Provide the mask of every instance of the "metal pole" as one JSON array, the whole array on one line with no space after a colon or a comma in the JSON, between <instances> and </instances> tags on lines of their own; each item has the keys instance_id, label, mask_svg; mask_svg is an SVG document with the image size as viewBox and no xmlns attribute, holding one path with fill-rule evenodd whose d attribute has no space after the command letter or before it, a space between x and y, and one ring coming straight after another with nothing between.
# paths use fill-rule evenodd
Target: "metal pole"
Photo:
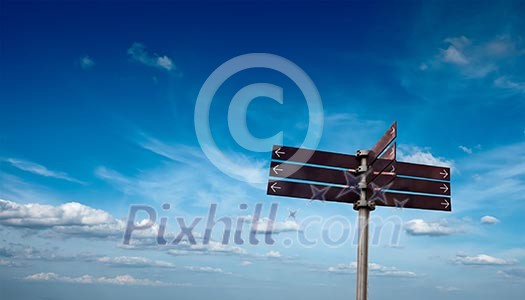
<instances>
[{"instance_id":1,"label":"metal pole","mask_svg":"<svg viewBox=\"0 0 525 300\"><path fill-rule=\"evenodd\" d=\"M368 227L370 211L375 208L374 203L367 201L367 184L366 177L368 169L368 158L369 150L357 150L357 156L360 160L360 165L357 170L357 172L360 177L359 185L360 193L360 199L354 205L354 209L358 211L358 239L356 279L356 300L368 300L368 259L369 229Z\"/></svg>"}]
</instances>

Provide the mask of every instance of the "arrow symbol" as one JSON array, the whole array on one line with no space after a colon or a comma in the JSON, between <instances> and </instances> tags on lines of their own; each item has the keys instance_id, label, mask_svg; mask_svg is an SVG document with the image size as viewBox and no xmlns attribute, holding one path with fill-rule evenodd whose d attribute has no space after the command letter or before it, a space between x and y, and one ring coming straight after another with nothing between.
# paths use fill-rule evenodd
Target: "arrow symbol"
<instances>
[{"instance_id":1,"label":"arrow symbol","mask_svg":"<svg viewBox=\"0 0 525 300\"><path fill-rule=\"evenodd\" d=\"M274 182L270 187L275 194L276 190L280 190L281 188L282 187L276 186L277 184L277 182Z\"/></svg>"},{"instance_id":2,"label":"arrow symbol","mask_svg":"<svg viewBox=\"0 0 525 300\"><path fill-rule=\"evenodd\" d=\"M441 205L445 205L445 209L449 207L450 203L445 199L442 201L445 201L441 203Z\"/></svg>"},{"instance_id":3,"label":"arrow symbol","mask_svg":"<svg viewBox=\"0 0 525 300\"><path fill-rule=\"evenodd\" d=\"M283 169L277 168L281 165L277 165L272 168L275 173L276 174L278 175L279 174L278 171L281 171L282 173Z\"/></svg>"},{"instance_id":4,"label":"arrow symbol","mask_svg":"<svg viewBox=\"0 0 525 300\"><path fill-rule=\"evenodd\" d=\"M443 168L443 172L440 172L440 175L443 175L443 178L445 178L449 175L447 171L444 169Z\"/></svg>"},{"instance_id":5,"label":"arrow symbol","mask_svg":"<svg viewBox=\"0 0 525 300\"><path fill-rule=\"evenodd\" d=\"M448 193L447 192L449 189L447 185L445 184L444 183L442 187L439 188L442 189L444 193Z\"/></svg>"},{"instance_id":6,"label":"arrow symbol","mask_svg":"<svg viewBox=\"0 0 525 300\"><path fill-rule=\"evenodd\" d=\"M280 146L279 148L274 151L274 152L277 156L278 157L282 157L279 155L283 154L284 156L285 152L281 151L280 152L281 148Z\"/></svg>"},{"instance_id":7,"label":"arrow symbol","mask_svg":"<svg viewBox=\"0 0 525 300\"><path fill-rule=\"evenodd\" d=\"M395 171L396 170L394 165L392 165L392 167L391 172L394 173Z\"/></svg>"}]
</instances>

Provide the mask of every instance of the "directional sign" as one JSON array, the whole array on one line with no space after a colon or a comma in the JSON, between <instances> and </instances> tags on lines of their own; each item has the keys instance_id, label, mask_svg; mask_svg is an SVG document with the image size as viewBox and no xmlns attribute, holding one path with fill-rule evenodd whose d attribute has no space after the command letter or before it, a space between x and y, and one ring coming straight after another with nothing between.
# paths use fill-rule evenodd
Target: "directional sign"
<instances>
[{"instance_id":1,"label":"directional sign","mask_svg":"<svg viewBox=\"0 0 525 300\"><path fill-rule=\"evenodd\" d=\"M271 162L269 174L272 177L303 180L307 181L324 183L338 185L356 185L358 181L358 176L353 172L327 168L318 167L314 166L300 165L282 162L276 162ZM379 186L383 186L388 183L383 180L379 183L375 183ZM392 173L386 172L383 174L392 175ZM390 175L390 181L394 178ZM380 178L383 179L388 176L384 176ZM372 180L367 182L373 182Z\"/></svg>"},{"instance_id":2,"label":"directional sign","mask_svg":"<svg viewBox=\"0 0 525 300\"><path fill-rule=\"evenodd\" d=\"M419 193L440 195L447 196L451 195L450 183L446 182L433 181L417 179L400 177L396 176L393 179L391 175L380 175L374 182L375 186L385 189L398 191ZM392 183L389 185L387 184Z\"/></svg>"},{"instance_id":3,"label":"directional sign","mask_svg":"<svg viewBox=\"0 0 525 300\"><path fill-rule=\"evenodd\" d=\"M397 136L397 122L394 122L374 146L371 150L369 156L369 162L371 165L388 146Z\"/></svg>"},{"instance_id":4,"label":"directional sign","mask_svg":"<svg viewBox=\"0 0 525 300\"><path fill-rule=\"evenodd\" d=\"M425 165L417 164L402 162L396 162L395 164L396 174L401 175L414 177L418 177L439 180L450 181L450 168L446 167L441 167Z\"/></svg>"},{"instance_id":5,"label":"directional sign","mask_svg":"<svg viewBox=\"0 0 525 300\"><path fill-rule=\"evenodd\" d=\"M338 202L349 203L353 203L358 200L359 196L355 193L346 193L344 188L320 185L314 185L306 183L301 183L285 181L274 181L272 180L268 182L267 190L267 194L274 195L315 200Z\"/></svg>"},{"instance_id":6,"label":"directional sign","mask_svg":"<svg viewBox=\"0 0 525 300\"><path fill-rule=\"evenodd\" d=\"M354 155L349 155L345 154L321 151L275 145L272 152L272 160L277 160L294 162L337 167L351 169L355 169L358 165L358 161Z\"/></svg>"},{"instance_id":7,"label":"directional sign","mask_svg":"<svg viewBox=\"0 0 525 300\"><path fill-rule=\"evenodd\" d=\"M270 171L270 176L275 177L295 179L318 182L330 183L332 184L347 185L347 176L354 176L350 172L339 170L302 165L297 171L297 165L293 164L277 162L271 162Z\"/></svg>"},{"instance_id":8,"label":"directional sign","mask_svg":"<svg viewBox=\"0 0 525 300\"><path fill-rule=\"evenodd\" d=\"M352 203L355 210L359 211L357 259L356 272L357 276L356 289L357 300L368 300L367 268L368 264L368 234L369 212L375 209L375 205L403 208L410 208L430 210L451 211L451 201L450 168L400 162L396 162L396 149L397 125L395 121L370 151L357 151L357 156L328 152L281 146L274 146L272 150L272 161L270 167L270 179L267 186L267 194L270 195L345 203Z\"/></svg>"},{"instance_id":9,"label":"directional sign","mask_svg":"<svg viewBox=\"0 0 525 300\"><path fill-rule=\"evenodd\" d=\"M395 141L385 152L383 152L379 158L384 160L388 160L392 161L396 159L396 157L397 147ZM376 161L377 163L377 160Z\"/></svg>"},{"instance_id":10,"label":"directional sign","mask_svg":"<svg viewBox=\"0 0 525 300\"><path fill-rule=\"evenodd\" d=\"M367 182L373 182L377 177L386 172L391 175L395 175L395 167L394 165L396 157L396 151L397 147L395 141L371 166L371 170L367 177Z\"/></svg>"},{"instance_id":11,"label":"directional sign","mask_svg":"<svg viewBox=\"0 0 525 300\"><path fill-rule=\"evenodd\" d=\"M447 197L431 196L427 195L405 194L386 192L382 199L369 199L376 202L374 203L379 206L390 206L402 208L424 209L429 210L434 210L451 211L451 199Z\"/></svg>"},{"instance_id":12,"label":"directional sign","mask_svg":"<svg viewBox=\"0 0 525 300\"><path fill-rule=\"evenodd\" d=\"M349 203L353 203L360 198L356 193L345 193L345 188L330 186L284 181L272 180L268 182L267 190L267 194L272 195L333 202ZM393 207L450 211L451 205L450 198L446 197L423 195L395 193L386 191L376 193L370 191L368 196L376 205Z\"/></svg>"}]
</instances>

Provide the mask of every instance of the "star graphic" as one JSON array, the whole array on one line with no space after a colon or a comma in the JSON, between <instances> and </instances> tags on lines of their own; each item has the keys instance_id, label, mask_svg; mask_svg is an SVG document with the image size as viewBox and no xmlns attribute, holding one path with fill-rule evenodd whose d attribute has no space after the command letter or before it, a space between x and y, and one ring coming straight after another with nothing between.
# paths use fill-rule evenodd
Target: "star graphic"
<instances>
[{"instance_id":1,"label":"star graphic","mask_svg":"<svg viewBox=\"0 0 525 300\"><path fill-rule=\"evenodd\" d=\"M375 183L371 183L371 185L373 193L371 197L370 196L369 201L380 202L386 205L387 203L385 192L385 190L387 190L391 187L393 183L392 182L382 187L380 187L376 184Z\"/></svg>"},{"instance_id":2,"label":"star graphic","mask_svg":"<svg viewBox=\"0 0 525 300\"><path fill-rule=\"evenodd\" d=\"M350 172L345 170L344 174L346 182L346 186L342 189L336 197L337 198L339 198L351 192L352 192L358 195L360 194L358 187L358 183L360 179L360 176L355 176Z\"/></svg>"},{"instance_id":3,"label":"star graphic","mask_svg":"<svg viewBox=\"0 0 525 300\"><path fill-rule=\"evenodd\" d=\"M323 188L317 188L316 186L312 185L310 185L311 191L312 191L312 195L310 199L310 202L314 200L320 200L323 202L326 200L325 197L326 194L330 188L331 187L327 186Z\"/></svg>"},{"instance_id":4,"label":"star graphic","mask_svg":"<svg viewBox=\"0 0 525 300\"><path fill-rule=\"evenodd\" d=\"M406 204L409 200L409 198L408 197L403 200L401 200L401 201L396 198L394 198L394 203L396 208L401 209L403 209Z\"/></svg>"}]
</instances>

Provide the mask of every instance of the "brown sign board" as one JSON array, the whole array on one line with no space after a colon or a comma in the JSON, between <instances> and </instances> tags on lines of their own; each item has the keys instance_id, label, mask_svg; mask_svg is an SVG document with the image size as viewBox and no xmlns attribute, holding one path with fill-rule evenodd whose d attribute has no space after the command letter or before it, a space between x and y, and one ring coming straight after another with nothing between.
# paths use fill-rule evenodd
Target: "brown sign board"
<instances>
[{"instance_id":1,"label":"brown sign board","mask_svg":"<svg viewBox=\"0 0 525 300\"><path fill-rule=\"evenodd\" d=\"M359 199L359 197L356 193L346 192L344 188L336 187L332 186L316 185L306 183L302 183L286 181L278 181L269 180L267 188L267 194L270 195L282 196L315 200L348 203L353 203Z\"/></svg>"},{"instance_id":2,"label":"brown sign board","mask_svg":"<svg viewBox=\"0 0 525 300\"><path fill-rule=\"evenodd\" d=\"M277 160L294 162L327 166L351 169L356 169L359 163L355 155L351 155L322 151L291 147L274 145L272 152L272 160Z\"/></svg>"},{"instance_id":3,"label":"brown sign board","mask_svg":"<svg viewBox=\"0 0 525 300\"><path fill-rule=\"evenodd\" d=\"M409 192L450 196L451 193L450 184L449 182L443 182L420 179L409 178L389 175L389 174L378 176L373 183L374 187L396 191Z\"/></svg>"},{"instance_id":4,"label":"brown sign board","mask_svg":"<svg viewBox=\"0 0 525 300\"><path fill-rule=\"evenodd\" d=\"M270 171L270 176L275 177L295 179L318 182L322 182L331 184L346 185L348 182L347 177L350 176L355 176L349 172L345 177L345 171L333 169L314 167L305 165L301 166L297 169L298 166L294 164L283 163L277 162L271 162Z\"/></svg>"},{"instance_id":5,"label":"brown sign board","mask_svg":"<svg viewBox=\"0 0 525 300\"><path fill-rule=\"evenodd\" d=\"M369 199L375 202L376 205L381 206L388 206L404 208L423 209L428 210L432 210L451 211L451 198L445 197L424 195L396 193L386 192L382 199Z\"/></svg>"},{"instance_id":6,"label":"brown sign board","mask_svg":"<svg viewBox=\"0 0 525 300\"><path fill-rule=\"evenodd\" d=\"M346 192L347 189L340 187L320 185L316 185L305 183L274 180L269 180L267 188L267 194L270 195L325 201L347 203L353 203L359 199L358 193ZM434 210L451 211L451 199L447 197L400 193L388 192L381 192L368 191L370 201L374 201L377 206L383 206L405 208L423 209Z\"/></svg>"},{"instance_id":7,"label":"brown sign board","mask_svg":"<svg viewBox=\"0 0 525 300\"><path fill-rule=\"evenodd\" d=\"M441 167L410 163L402 162L395 162L395 172L398 176L399 175L424 178L440 180L446 181L450 181L450 167Z\"/></svg>"},{"instance_id":8,"label":"brown sign board","mask_svg":"<svg viewBox=\"0 0 525 300\"><path fill-rule=\"evenodd\" d=\"M397 122L394 122L379 140L374 146L371 150L369 156L369 163L372 164L388 146L397 136Z\"/></svg>"}]
</instances>

